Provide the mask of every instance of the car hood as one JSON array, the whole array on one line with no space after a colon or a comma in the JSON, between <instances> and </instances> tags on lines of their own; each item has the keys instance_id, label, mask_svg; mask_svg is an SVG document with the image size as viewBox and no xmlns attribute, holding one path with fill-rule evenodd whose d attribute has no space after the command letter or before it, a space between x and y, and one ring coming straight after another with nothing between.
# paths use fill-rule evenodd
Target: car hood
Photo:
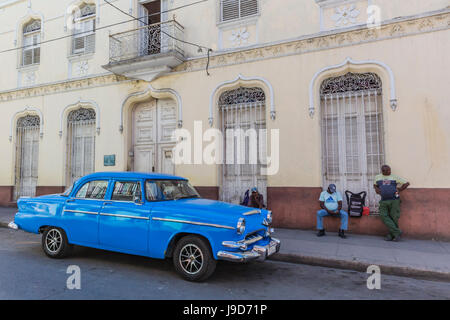
<instances>
[{"instance_id":1,"label":"car hood","mask_svg":"<svg viewBox=\"0 0 450 320\"><path fill-rule=\"evenodd\" d=\"M245 218L247 226L252 229L259 228L263 228L262 223L267 214L267 210L247 207L230 203L200 198L194 198L190 199L181 199L173 201L161 202L159 204L155 209L161 213L178 218L187 218L194 219L195 221L199 220L203 222L211 222L215 223L220 222L225 222L229 223L233 226L235 226L240 217ZM251 212L254 214L247 214Z\"/></svg>"}]
</instances>

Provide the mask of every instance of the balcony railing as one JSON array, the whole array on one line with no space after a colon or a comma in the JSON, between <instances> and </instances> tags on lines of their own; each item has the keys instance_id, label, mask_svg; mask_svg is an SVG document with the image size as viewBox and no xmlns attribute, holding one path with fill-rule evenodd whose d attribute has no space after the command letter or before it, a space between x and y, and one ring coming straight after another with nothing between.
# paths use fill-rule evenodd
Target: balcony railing
<instances>
[{"instance_id":1,"label":"balcony railing","mask_svg":"<svg viewBox=\"0 0 450 320\"><path fill-rule=\"evenodd\" d=\"M174 20L171 20L166 22L158 23L119 33L110 35L110 64L131 60L142 57L154 56L156 57L161 55L172 54L184 57L183 42L182 43L184 32L184 27Z\"/></svg>"}]
</instances>

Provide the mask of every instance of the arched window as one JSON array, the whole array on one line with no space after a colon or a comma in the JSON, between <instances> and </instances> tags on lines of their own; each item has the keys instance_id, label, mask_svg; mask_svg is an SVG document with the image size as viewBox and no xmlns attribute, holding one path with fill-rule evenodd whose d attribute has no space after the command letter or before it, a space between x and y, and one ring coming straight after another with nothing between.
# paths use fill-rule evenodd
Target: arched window
<instances>
[{"instance_id":1,"label":"arched window","mask_svg":"<svg viewBox=\"0 0 450 320\"><path fill-rule=\"evenodd\" d=\"M41 20L32 20L23 26L22 57L22 66L40 63L40 53L41 31Z\"/></svg>"},{"instance_id":2,"label":"arched window","mask_svg":"<svg viewBox=\"0 0 450 320\"><path fill-rule=\"evenodd\" d=\"M322 83L320 91L321 101L322 153L324 188L330 183L335 183L342 194L346 190L358 193L365 190L368 194L366 205L370 206L373 212L377 210L377 196L373 189L373 178L378 173L385 158L385 153L383 137L382 82L378 75L371 73L358 74L353 72L340 76L327 79Z\"/></svg>"},{"instance_id":3,"label":"arched window","mask_svg":"<svg viewBox=\"0 0 450 320\"><path fill-rule=\"evenodd\" d=\"M251 88L241 87L234 90L224 92L219 98L218 102L221 121L221 129L225 139L223 146L224 163L221 169L222 173L221 190L221 200L228 202L240 203L246 190L257 187L266 200L267 181L265 176L261 174L262 159L266 159L266 110L265 105L266 97L264 91L260 88L255 87Z\"/></svg>"},{"instance_id":4,"label":"arched window","mask_svg":"<svg viewBox=\"0 0 450 320\"><path fill-rule=\"evenodd\" d=\"M89 108L80 108L70 112L68 116L67 154L68 163L67 161L68 185L70 185L75 181L80 178L95 171L95 134L96 114L94 110Z\"/></svg>"},{"instance_id":5,"label":"arched window","mask_svg":"<svg viewBox=\"0 0 450 320\"><path fill-rule=\"evenodd\" d=\"M36 115L27 115L17 120L16 133L16 161L15 184L15 199L24 196L35 196L38 174L39 135L40 129L40 118Z\"/></svg>"},{"instance_id":6,"label":"arched window","mask_svg":"<svg viewBox=\"0 0 450 320\"><path fill-rule=\"evenodd\" d=\"M74 12L73 17L73 24L72 51L71 49L72 54L78 54L93 53L95 50L95 28L96 8L95 4L82 3Z\"/></svg>"}]
</instances>

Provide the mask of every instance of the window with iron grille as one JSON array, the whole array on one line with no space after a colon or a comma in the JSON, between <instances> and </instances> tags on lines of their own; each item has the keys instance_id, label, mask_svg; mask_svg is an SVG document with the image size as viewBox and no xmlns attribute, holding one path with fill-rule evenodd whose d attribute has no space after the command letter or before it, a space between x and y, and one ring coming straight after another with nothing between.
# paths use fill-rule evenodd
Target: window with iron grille
<instances>
[{"instance_id":1,"label":"window with iron grille","mask_svg":"<svg viewBox=\"0 0 450 320\"><path fill-rule=\"evenodd\" d=\"M221 167L221 190L220 199L226 202L240 203L246 190L256 187L266 200L267 190L267 176L262 174L262 168L267 155L266 118L266 96L263 90L257 87L249 88L245 87L241 87L234 90L224 92L219 98L218 103L221 125L221 130L224 135L223 146L223 163Z\"/></svg>"},{"instance_id":2,"label":"window with iron grille","mask_svg":"<svg viewBox=\"0 0 450 320\"><path fill-rule=\"evenodd\" d=\"M367 191L366 206L370 207L372 212L377 212L379 199L373 188L373 180L375 175L379 173L380 168L384 163L385 158L382 103L382 86L381 79L374 73L357 74L352 72L341 76L327 79L322 83L321 90L322 161L323 167L323 188L332 183L336 184L342 195L346 189L357 194L362 191Z\"/></svg>"},{"instance_id":3,"label":"window with iron grille","mask_svg":"<svg viewBox=\"0 0 450 320\"><path fill-rule=\"evenodd\" d=\"M16 130L16 161L15 184L15 194L14 198L17 199L23 196L35 196L38 176L39 135L40 127L40 118L36 115L27 115L18 119Z\"/></svg>"},{"instance_id":4,"label":"window with iron grille","mask_svg":"<svg viewBox=\"0 0 450 320\"><path fill-rule=\"evenodd\" d=\"M22 66L40 63L40 52L41 30L41 24L40 20L33 20L24 26L23 31L23 38L22 61Z\"/></svg>"},{"instance_id":5,"label":"window with iron grille","mask_svg":"<svg viewBox=\"0 0 450 320\"><path fill-rule=\"evenodd\" d=\"M95 5L91 4L85 4L79 8L74 16L74 27L72 41L72 54L76 54L93 53L95 50L95 20L96 14L95 9Z\"/></svg>"},{"instance_id":6,"label":"window with iron grille","mask_svg":"<svg viewBox=\"0 0 450 320\"><path fill-rule=\"evenodd\" d=\"M80 108L69 113L68 118L67 152L68 163L67 161L68 185L70 185L75 181L84 176L95 171L95 134L96 114L94 110L89 108Z\"/></svg>"},{"instance_id":7,"label":"window with iron grille","mask_svg":"<svg viewBox=\"0 0 450 320\"><path fill-rule=\"evenodd\" d=\"M220 21L223 22L231 21L253 16L257 15L259 12L259 0L220 0L220 9L221 13L220 17Z\"/></svg>"}]
</instances>

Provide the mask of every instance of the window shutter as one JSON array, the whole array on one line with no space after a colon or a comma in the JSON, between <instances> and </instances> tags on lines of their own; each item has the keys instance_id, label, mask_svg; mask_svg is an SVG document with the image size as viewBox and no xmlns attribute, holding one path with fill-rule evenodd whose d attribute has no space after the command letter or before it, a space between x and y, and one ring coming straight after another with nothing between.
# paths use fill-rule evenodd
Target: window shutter
<instances>
[{"instance_id":1,"label":"window shutter","mask_svg":"<svg viewBox=\"0 0 450 320\"><path fill-rule=\"evenodd\" d=\"M34 49L23 50L23 65L29 65L33 63L33 51Z\"/></svg>"},{"instance_id":2,"label":"window shutter","mask_svg":"<svg viewBox=\"0 0 450 320\"><path fill-rule=\"evenodd\" d=\"M31 63L40 63L40 47L36 48L34 48L33 51L33 62Z\"/></svg>"},{"instance_id":3,"label":"window shutter","mask_svg":"<svg viewBox=\"0 0 450 320\"><path fill-rule=\"evenodd\" d=\"M229 21L250 16L258 14L259 10L258 9L258 0L221 0L221 22Z\"/></svg>"},{"instance_id":4,"label":"window shutter","mask_svg":"<svg viewBox=\"0 0 450 320\"><path fill-rule=\"evenodd\" d=\"M254 15L258 13L258 0L240 0L240 18Z\"/></svg>"},{"instance_id":5,"label":"window shutter","mask_svg":"<svg viewBox=\"0 0 450 320\"><path fill-rule=\"evenodd\" d=\"M222 0L222 21L227 21L237 19L239 18L239 0Z\"/></svg>"}]
</instances>

